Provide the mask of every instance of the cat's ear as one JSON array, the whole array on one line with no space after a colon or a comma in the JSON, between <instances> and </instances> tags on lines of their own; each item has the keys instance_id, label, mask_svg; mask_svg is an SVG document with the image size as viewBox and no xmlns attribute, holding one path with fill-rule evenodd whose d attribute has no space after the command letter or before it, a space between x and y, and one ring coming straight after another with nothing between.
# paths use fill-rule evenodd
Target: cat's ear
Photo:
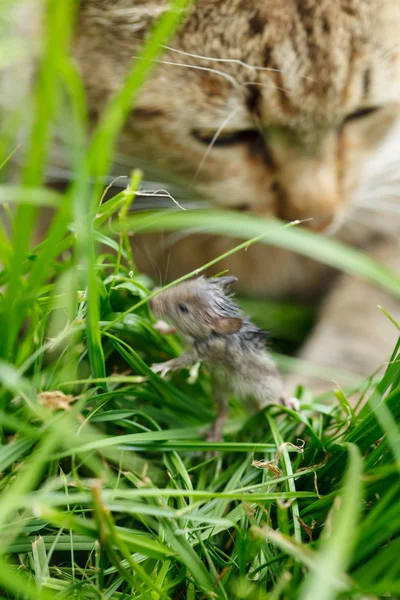
<instances>
[{"instance_id":1,"label":"cat's ear","mask_svg":"<svg viewBox=\"0 0 400 600\"><path fill-rule=\"evenodd\" d=\"M217 286L218 287L223 290L238 281L238 278L234 276L223 276L219 277L216 277L209 280L212 284Z\"/></svg>"},{"instance_id":2,"label":"cat's ear","mask_svg":"<svg viewBox=\"0 0 400 600\"><path fill-rule=\"evenodd\" d=\"M213 323L213 330L217 333L225 334L230 335L236 333L241 329L243 321L240 317L233 317L231 318L222 318L216 319Z\"/></svg>"}]
</instances>

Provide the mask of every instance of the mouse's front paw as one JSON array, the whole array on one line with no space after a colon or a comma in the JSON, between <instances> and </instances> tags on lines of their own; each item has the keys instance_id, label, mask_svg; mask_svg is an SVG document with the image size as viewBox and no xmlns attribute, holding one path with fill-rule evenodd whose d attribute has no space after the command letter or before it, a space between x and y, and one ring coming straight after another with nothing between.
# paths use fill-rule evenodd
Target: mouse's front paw
<instances>
[{"instance_id":1,"label":"mouse's front paw","mask_svg":"<svg viewBox=\"0 0 400 600\"><path fill-rule=\"evenodd\" d=\"M170 366L166 363L156 363L158 364L154 364L150 367L153 372L160 375L161 378L164 378L166 374L170 371Z\"/></svg>"},{"instance_id":2,"label":"mouse's front paw","mask_svg":"<svg viewBox=\"0 0 400 600\"><path fill-rule=\"evenodd\" d=\"M280 400L280 404L294 411L299 412L300 410L300 400L295 397L290 397L282 396Z\"/></svg>"},{"instance_id":3,"label":"mouse's front paw","mask_svg":"<svg viewBox=\"0 0 400 600\"><path fill-rule=\"evenodd\" d=\"M157 322L153 324L153 329L154 329L163 335L173 334L177 332L177 328L171 325L162 320L158 320Z\"/></svg>"}]
</instances>

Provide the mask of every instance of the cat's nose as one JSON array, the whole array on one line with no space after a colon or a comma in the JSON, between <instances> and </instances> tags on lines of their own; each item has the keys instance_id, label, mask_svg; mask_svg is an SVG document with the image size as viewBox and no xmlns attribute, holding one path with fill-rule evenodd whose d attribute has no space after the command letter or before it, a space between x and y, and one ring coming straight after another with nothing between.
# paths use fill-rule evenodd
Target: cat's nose
<instances>
[{"instance_id":1,"label":"cat's nose","mask_svg":"<svg viewBox=\"0 0 400 600\"><path fill-rule=\"evenodd\" d=\"M312 217L304 221L303 225L307 228L319 233L324 231L331 226L335 219L335 215L333 213L332 215L321 217L314 218Z\"/></svg>"},{"instance_id":2,"label":"cat's nose","mask_svg":"<svg viewBox=\"0 0 400 600\"><path fill-rule=\"evenodd\" d=\"M319 232L327 228L334 220L342 204L341 198L338 192L337 176L335 171L327 166L308 165L304 163L294 172L290 169L274 185L276 216L286 221L303 220L306 227Z\"/></svg>"}]
</instances>

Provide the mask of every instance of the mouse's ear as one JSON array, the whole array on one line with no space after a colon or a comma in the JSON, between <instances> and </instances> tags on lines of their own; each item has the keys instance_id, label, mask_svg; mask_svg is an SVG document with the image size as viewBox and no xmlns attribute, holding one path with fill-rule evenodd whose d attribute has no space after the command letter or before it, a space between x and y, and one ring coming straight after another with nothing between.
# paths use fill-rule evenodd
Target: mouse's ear
<instances>
[{"instance_id":1,"label":"mouse's ear","mask_svg":"<svg viewBox=\"0 0 400 600\"><path fill-rule=\"evenodd\" d=\"M238 332L241 328L243 322L241 318L237 317L233 317L231 318L222 318L216 319L213 323L213 328L216 333L226 334L230 335Z\"/></svg>"},{"instance_id":2,"label":"mouse's ear","mask_svg":"<svg viewBox=\"0 0 400 600\"><path fill-rule=\"evenodd\" d=\"M215 285L223 289L233 284L238 281L238 278L234 276L220 276L222 277L217 277L209 279L210 282Z\"/></svg>"}]
</instances>

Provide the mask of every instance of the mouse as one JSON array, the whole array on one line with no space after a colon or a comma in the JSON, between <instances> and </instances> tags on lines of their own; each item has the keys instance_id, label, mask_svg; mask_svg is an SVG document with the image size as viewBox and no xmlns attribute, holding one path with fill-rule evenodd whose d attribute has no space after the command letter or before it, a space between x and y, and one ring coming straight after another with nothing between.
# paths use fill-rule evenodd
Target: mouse
<instances>
[{"instance_id":1,"label":"mouse","mask_svg":"<svg viewBox=\"0 0 400 600\"><path fill-rule=\"evenodd\" d=\"M250 412L256 412L271 404L279 404L298 411L300 404L297 398L285 397L282 377L266 345L267 332L261 329L247 316L234 301L230 288L238 279L233 276L228 275L211 278L201 277L184 281L161 292L150 300L150 307L155 317L168 320L185 339L186 349L179 357L151 366L152 371L163 377L169 372L191 367L200 361L209 369L213 395L218 407L216 419L206 437L207 441L222 441L222 431L228 416L228 403L231 395L245 401Z\"/></svg>"}]
</instances>

